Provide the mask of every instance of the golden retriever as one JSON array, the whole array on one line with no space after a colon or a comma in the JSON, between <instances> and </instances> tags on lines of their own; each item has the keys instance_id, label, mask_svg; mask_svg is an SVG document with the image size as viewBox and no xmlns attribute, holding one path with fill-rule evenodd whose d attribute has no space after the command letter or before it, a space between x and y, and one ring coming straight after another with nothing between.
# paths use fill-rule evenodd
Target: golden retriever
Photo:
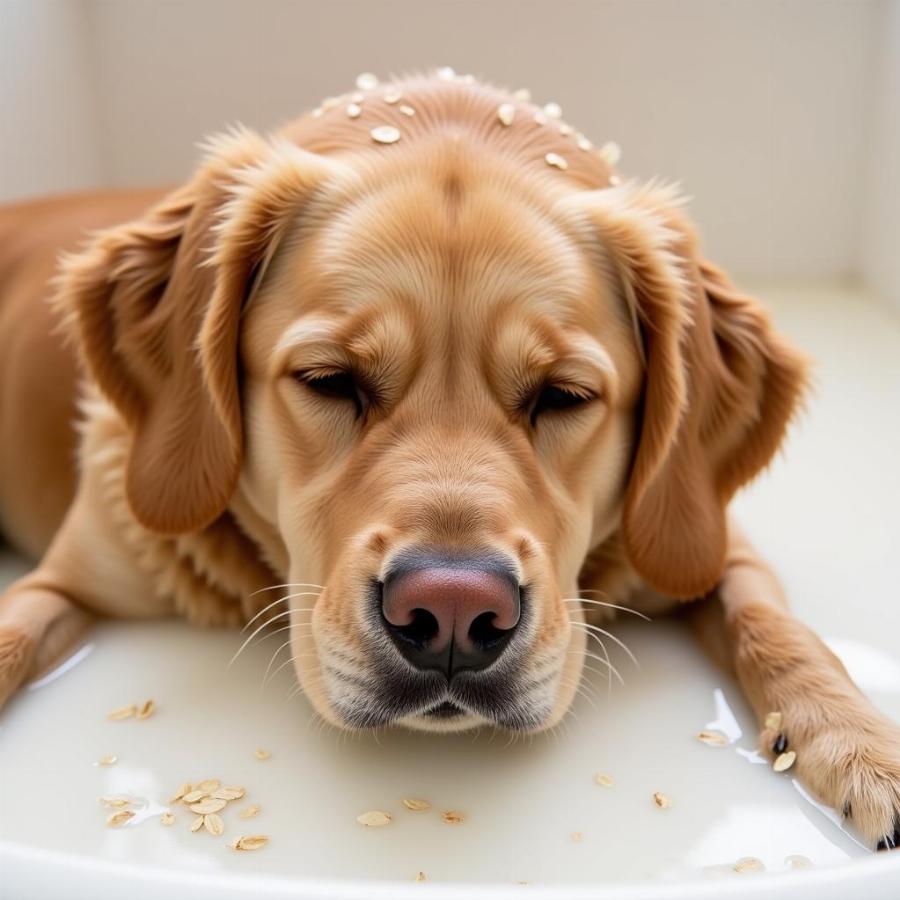
<instances>
[{"instance_id":1,"label":"golden retriever","mask_svg":"<svg viewBox=\"0 0 900 900\"><path fill-rule=\"evenodd\" d=\"M456 730L486 724L517 731L540 730L560 721L577 690L589 641L612 608L684 608L708 647L735 672L760 722L762 748L770 756L796 751L795 772L821 800L843 811L880 848L900 842L900 730L869 703L821 641L788 613L779 584L727 516L730 497L772 459L804 392L807 363L772 327L763 308L702 258L676 190L619 180L610 156L526 98L441 71L331 99L268 140L243 129L215 139L194 178L172 193L91 195L10 207L0 216L0 524L11 542L41 561L0 599L0 702L66 650L91 616L154 617L179 613L202 624L289 622L297 677L317 713L336 726ZM48 286L57 252L102 226L86 246L65 256L51 292Z\"/></svg>"}]
</instances>

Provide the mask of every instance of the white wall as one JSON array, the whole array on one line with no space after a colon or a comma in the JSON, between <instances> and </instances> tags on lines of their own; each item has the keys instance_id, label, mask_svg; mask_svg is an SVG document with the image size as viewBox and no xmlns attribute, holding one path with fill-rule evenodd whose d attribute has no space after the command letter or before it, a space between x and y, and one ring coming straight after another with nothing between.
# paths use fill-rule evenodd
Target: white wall
<instances>
[{"instance_id":1,"label":"white wall","mask_svg":"<svg viewBox=\"0 0 900 900\"><path fill-rule=\"evenodd\" d=\"M878 26L879 44L873 81L873 94L864 170L867 174L864 211L861 233L861 267L864 278L877 292L900 308L900 0L890 0L881 4Z\"/></svg>"},{"instance_id":2,"label":"white wall","mask_svg":"<svg viewBox=\"0 0 900 900\"><path fill-rule=\"evenodd\" d=\"M871 90L877 52L885 50L885 11L894 0L361 0L0 0L0 115L16 139L0 141L0 196L15 196L102 181L116 185L178 182L198 155L194 144L206 134L238 120L265 130L313 105L323 96L348 90L357 71L369 68L381 74L444 63L514 86L528 85L539 98L559 100L569 120L598 141L614 138L624 146L623 171L682 179L711 256L737 273L770 276L844 276L858 271ZM897 233L880 224L897 215L897 200L884 195L866 210L867 233ZM893 254L874 252L874 242L866 239L867 272L896 284ZM873 168L891 173L896 142L873 160ZM887 176L873 176L877 191ZM891 66L900 57L895 41Z\"/></svg>"},{"instance_id":3,"label":"white wall","mask_svg":"<svg viewBox=\"0 0 900 900\"><path fill-rule=\"evenodd\" d=\"M358 70L387 72L444 63L514 86L529 85L538 97L558 100L573 123L597 140L616 139L624 146L623 167L627 172L683 179L711 254L726 266L760 275L844 275L855 269L859 228L858 167L865 111L862 103L874 38L875 4L850 0L512 0L343 0L336 2L281 0L193 0L189 2L97 0L93 6L110 180L117 184L176 180L184 175L193 154L192 144L209 131L236 120L265 129L315 104L320 97L348 89Z\"/></svg>"},{"instance_id":4,"label":"white wall","mask_svg":"<svg viewBox=\"0 0 900 900\"><path fill-rule=\"evenodd\" d=\"M0 198L9 200L33 195L93 186L102 182L98 112L89 55L87 4L79 0L0 0Z\"/></svg>"}]
</instances>

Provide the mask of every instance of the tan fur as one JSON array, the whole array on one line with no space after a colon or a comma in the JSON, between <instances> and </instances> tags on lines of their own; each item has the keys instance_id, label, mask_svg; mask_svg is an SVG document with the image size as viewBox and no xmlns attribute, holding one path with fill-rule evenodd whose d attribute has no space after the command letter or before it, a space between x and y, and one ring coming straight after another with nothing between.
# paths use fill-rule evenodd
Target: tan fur
<instances>
[{"instance_id":1,"label":"tan fur","mask_svg":"<svg viewBox=\"0 0 900 900\"><path fill-rule=\"evenodd\" d=\"M340 107L298 120L270 140L242 130L212 142L194 178L167 196L121 197L14 208L0 215L0 229L33 233L56 221L45 245L35 242L0 264L0 360L14 356L19 366L5 369L1 442L21 449L1 456L0 522L12 540L43 559L0 600L0 701L72 638L86 612L130 617L180 613L203 625L244 622L271 599L258 589L287 581L318 593L272 605L290 616L297 675L318 713L338 725L352 725L354 712L375 705L368 592L400 550L415 546L506 554L529 593L527 684L496 721L524 730L551 726L564 715L577 688L585 653L584 613L564 601L583 589L603 590L620 605L711 599L690 608L699 630L732 663L760 718L778 706L805 782L827 802L845 804L872 840L891 833L900 777L895 726L876 713L821 644L779 605L777 584L727 521L728 500L775 454L805 386L805 360L775 334L760 303L741 295L702 257L676 191L656 184L612 186L610 166L551 127L538 126L527 104L507 129L495 112L509 96L488 86L421 78L397 84L416 116L374 99L351 121ZM51 330L41 302L54 253L83 228L110 224L121 221L63 260L54 303L70 340L68 351ZM303 381L350 368L366 393L361 405L321 397ZM529 418L529 399L548 382L595 399L572 410ZM83 410L78 475L65 457L76 445L71 424L79 391ZM404 135L394 146L373 144L368 129L393 122ZM26 414L19 397L47 396L51 416ZM395 721L414 729L437 727L418 712ZM548 151L566 156L564 173L545 164ZM46 486L44 502L35 503L35 471ZM470 727L483 720L473 713L446 728ZM349 686L335 672L349 670L364 687Z\"/></svg>"}]
</instances>

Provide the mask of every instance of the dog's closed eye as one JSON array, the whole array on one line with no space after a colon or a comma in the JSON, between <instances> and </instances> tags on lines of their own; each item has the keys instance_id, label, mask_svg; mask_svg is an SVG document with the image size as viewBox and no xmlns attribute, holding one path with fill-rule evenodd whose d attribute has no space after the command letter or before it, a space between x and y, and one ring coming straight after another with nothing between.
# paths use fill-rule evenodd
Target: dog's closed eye
<instances>
[{"instance_id":1,"label":"dog's closed eye","mask_svg":"<svg viewBox=\"0 0 900 900\"><path fill-rule=\"evenodd\" d=\"M321 398L339 401L349 401L353 403L357 417L362 417L373 402L372 392L366 388L355 374L348 370L315 370L294 372L293 377L306 388Z\"/></svg>"},{"instance_id":2,"label":"dog's closed eye","mask_svg":"<svg viewBox=\"0 0 900 900\"><path fill-rule=\"evenodd\" d=\"M546 384L527 399L524 407L528 414L532 427L536 425L538 417L546 413L568 411L585 405L596 399L596 394L576 385L568 385L562 386L551 384Z\"/></svg>"}]
</instances>

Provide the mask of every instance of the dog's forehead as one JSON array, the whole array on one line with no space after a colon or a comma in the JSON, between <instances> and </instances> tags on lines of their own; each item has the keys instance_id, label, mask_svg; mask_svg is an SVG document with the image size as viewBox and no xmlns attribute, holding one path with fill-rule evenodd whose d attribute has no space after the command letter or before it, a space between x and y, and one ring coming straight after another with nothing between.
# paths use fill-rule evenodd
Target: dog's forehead
<instances>
[{"instance_id":1,"label":"dog's forehead","mask_svg":"<svg viewBox=\"0 0 900 900\"><path fill-rule=\"evenodd\" d=\"M597 304L602 281L595 259L586 251L584 240L555 209L559 194L517 187L514 173L496 165L480 164L467 155L445 156L427 150L390 168L369 170L359 180L360 188L331 207L329 215L315 217L315 226L301 228L302 237L290 242L290 252L281 255L280 276L294 279L292 292L305 312L326 310L330 313L349 315L398 302L435 324L442 314L481 320L511 306L526 313L547 314L558 320L590 324L590 307Z\"/></svg>"}]
</instances>

